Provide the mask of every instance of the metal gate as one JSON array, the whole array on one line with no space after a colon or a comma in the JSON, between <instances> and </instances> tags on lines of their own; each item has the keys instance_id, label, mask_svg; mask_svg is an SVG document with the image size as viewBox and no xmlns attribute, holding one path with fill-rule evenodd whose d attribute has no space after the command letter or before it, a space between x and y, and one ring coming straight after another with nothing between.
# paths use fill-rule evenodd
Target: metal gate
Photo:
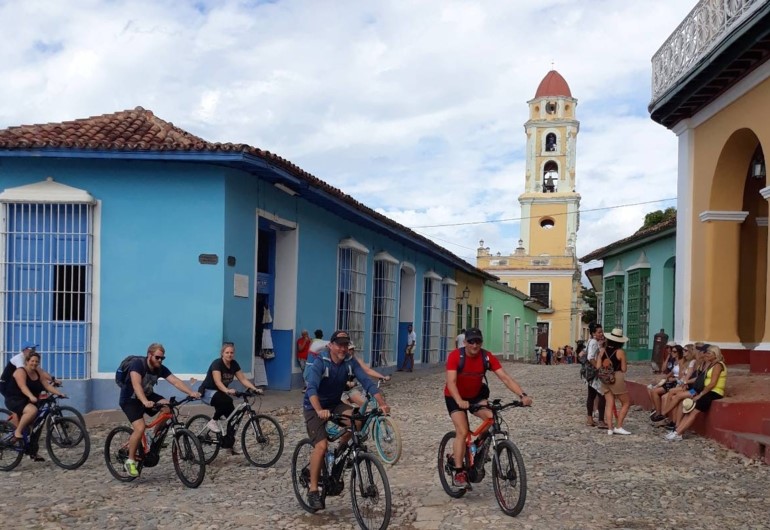
<instances>
[{"instance_id":1,"label":"metal gate","mask_svg":"<svg viewBox=\"0 0 770 530\"><path fill-rule=\"evenodd\" d=\"M90 377L92 309L93 241L93 207L89 204L3 203L0 231L0 345L5 361L20 351L22 342L29 340L39 345L37 349L41 354L41 365L46 371L59 378L82 379Z\"/></svg>"}]
</instances>

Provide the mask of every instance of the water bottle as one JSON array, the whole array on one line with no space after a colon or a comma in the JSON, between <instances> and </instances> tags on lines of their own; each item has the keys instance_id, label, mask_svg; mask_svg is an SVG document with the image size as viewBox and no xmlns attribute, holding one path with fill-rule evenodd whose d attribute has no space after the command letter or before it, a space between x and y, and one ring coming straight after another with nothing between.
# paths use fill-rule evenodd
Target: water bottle
<instances>
[{"instance_id":1,"label":"water bottle","mask_svg":"<svg viewBox=\"0 0 770 530\"><path fill-rule=\"evenodd\" d=\"M326 464L328 472L331 475L334 462L334 452L332 448L329 448L327 451L325 459L326 459Z\"/></svg>"},{"instance_id":2,"label":"water bottle","mask_svg":"<svg viewBox=\"0 0 770 530\"><path fill-rule=\"evenodd\" d=\"M472 443L470 447L471 459L471 463L475 462L475 458L477 451L477 447L476 443Z\"/></svg>"}]
</instances>

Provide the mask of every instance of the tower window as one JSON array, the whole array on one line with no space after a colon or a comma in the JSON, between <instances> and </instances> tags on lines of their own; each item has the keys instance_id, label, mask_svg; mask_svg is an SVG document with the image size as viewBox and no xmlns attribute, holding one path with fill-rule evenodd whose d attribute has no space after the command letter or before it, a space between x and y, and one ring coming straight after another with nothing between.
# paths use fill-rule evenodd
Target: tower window
<instances>
[{"instance_id":1,"label":"tower window","mask_svg":"<svg viewBox=\"0 0 770 530\"><path fill-rule=\"evenodd\" d=\"M555 224L554 220L550 218L545 218L541 219L540 224L541 228L546 229L550 229L554 228Z\"/></svg>"},{"instance_id":2,"label":"tower window","mask_svg":"<svg viewBox=\"0 0 770 530\"><path fill-rule=\"evenodd\" d=\"M545 150L549 152L553 152L556 151L556 135L553 133L549 133L546 135L545 144Z\"/></svg>"},{"instance_id":3,"label":"tower window","mask_svg":"<svg viewBox=\"0 0 770 530\"><path fill-rule=\"evenodd\" d=\"M558 164L554 161L549 161L544 165L543 176L543 193L555 193L558 189Z\"/></svg>"},{"instance_id":4,"label":"tower window","mask_svg":"<svg viewBox=\"0 0 770 530\"><path fill-rule=\"evenodd\" d=\"M545 108L545 109L548 114L553 114L556 112L557 108L557 104L554 102L547 102Z\"/></svg>"}]
</instances>

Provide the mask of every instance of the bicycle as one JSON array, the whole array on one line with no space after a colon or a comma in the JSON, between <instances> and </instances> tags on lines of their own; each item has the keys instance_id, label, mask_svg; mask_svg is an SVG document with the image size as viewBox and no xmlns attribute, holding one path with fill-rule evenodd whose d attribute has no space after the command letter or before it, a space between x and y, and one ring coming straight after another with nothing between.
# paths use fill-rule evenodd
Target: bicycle
<instances>
[{"instance_id":1,"label":"bicycle","mask_svg":"<svg viewBox=\"0 0 770 530\"><path fill-rule=\"evenodd\" d=\"M56 418L67 417L77 420L85 429L86 423L82 413L74 407L66 405L61 405L57 402L51 404L51 410L47 420L50 422ZM0 408L0 420L4 420L13 422L15 420L15 416L13 412L4 408ZM57 388L62 386L62 383L58 380L54 379L52 385Z\"/></svg>"},{"instance_id":2,"label":"bicycle","mask_svg":"<svg viewBox=\"0 0 770 530\"><path fill-rule=\"evenodd\" d=\"M395 465L398 461L402 453L402 442L400 429L395 421L388 415L370 415L361 430L365 432L369 431L373 439L378 456L383 463L391 465ZM374 396L366 392L366 401L360 408L360 414L365 415L368 410L378 409L378 404ZM384 379L379 379L377 385L379 389Z\"/></svg>"},{"instance_id":3,"label":"bicycle","mask_svg":"<svg viewBox=\"0 0 770 530\"><path fill-rule=\"evenodd\" d=\"M519 400L501 405L501 399L496 399L485 405L471 405L468 412L474 412L486 408L492 411L493 417L483 421L478 428L467 435L462 469L455 470L453 444L456 434L454 430L445 434L439 446L438 457L438 468L441 484L447 494L454 498L461 498L472 487L456 487L453 482L454 472L459 471L466 471L469 483L480 483L485 476L485 463L491 460L493 485L496 499L502 511L509 516L517 516L523 508L526 500L527 486L526 472L522 456L516 445L510 440L506 425L500 413L507 408L524 406ZM509 489L512 495L505 495Z\"/></svg>"},{"instance_id":4,"label":"bicycle","mask_svg":"<svg viewBox=\"0 0 770 530\"><path fill-rule=\"evenodd\" d=\"M241 433L241 445L246 459L254 466L265 468L269 467L276 463L282 454L284 446L284 434L279 423L274 417L254 411L248 398L260 395L250 391L245 392L236 392L233 397L244 399L227 418L226 423L225 433L215 433L209 429L208 424L211 418L204 414L199 414L192 417L186 422L186 427L197 436L203 449L205 462L209 464L215 459L221 448L230 449L234 447L236 434L244 417L249 417Z\"/></svg>"},{"instance_id":5,"label":"bicycle","mask_svg":"<svg viewBox=\"0 0 770 530\"><path fill-rule=\"evenodd\" d=\"M155 467L159 462L161 449L166 446L164 441L170 432L172 438L171 454L176 474L184 485L190 488L197 488L204 480L206 467L202 448L199 439L183 425L178 416L178 408L196 398L189 397L177 402L176 397L171 397L168 404L158 404L152 408L160 413L146 426L144 435L135 454L140 477L143 468ZM130 482L137 478L130 475L123 467L129 453L129 439L133 431L130 426L122 425L113 429L107 436L104 447L104 457L108 469L115 478L124 482Z\"/></svg>"},{"instance_id":6,"label":"bicycle","mask_svg":"<svg viewBox=\"0 0 770 530\"><path fill-rule=\"evenodd\" d=\"M355 408L352 415L332 414L329 420L342 428L333 436L327 435L330 441L338 440L346 431L352 435L345 445L339 446L334 451L330 448L325 462L322 466L318 484L321 501L325 506L326 496L339 496L344 489L344 470L350 469L350 489L353 512L360 527L365 530L387 528L392 512L390 485L384 467L366 448L364 444L369 434L363 427L360 431L356 427L357 422L365 425L371 416L384 415L380 409L373 409L363 415ZM291 467L293 488L297 499L301 507L310 513L314 513L308 502L310 479L310 456L314 446L308 437L299 441L292 455ZM381 507L379 501L384 501Z\"/></svg>"},{"instance_id":7,"label":"bicycle","mask_svg":"<svg viewBox=\"0 0 770 530\"><path fill-rule=\"evenodd\" d=\"M25 453L33 459L37 459L41 437L45 426L46 438L46 449L53 462L61 468L70 470L77 469L86 461L90 453L90 438L83 424L73 418L62 416L54 416L60 396L48 395L37 400L38 413L31 425L25 429L21 440L14 439L15 425L9 420L0 420L0 471L11 471L19 464Z\"/></svg>"}]
</instances>

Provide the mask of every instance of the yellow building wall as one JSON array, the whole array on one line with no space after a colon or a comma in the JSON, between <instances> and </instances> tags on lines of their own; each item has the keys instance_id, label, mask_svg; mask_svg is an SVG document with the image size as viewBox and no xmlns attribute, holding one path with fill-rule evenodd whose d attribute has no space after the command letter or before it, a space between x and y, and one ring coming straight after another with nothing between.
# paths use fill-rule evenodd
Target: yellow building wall
<instances>
[{"instance_id":1,"label":"yellow building wall","mask_svg":"<svg viewBox=\"0 0 770 530\"><path fill-rule=\"evenodd\" d=\"M758 139L762 146L767 161L770 154L770 79L767 79L742 97L693 130L694 148L691 179L692 187L692 267L689 280L691 285L689 337L714 341L738 342L738 322L740 293L739 280L742 274L758 275L757 267L752 267L744 260L742 269L739 253L740 224L728 222L700 222L699 214L707 210L730 211L744 211L744 185L749 163ZM760 213L767 217L767 203L760 195ZM757 251L765 254L762 264L767 262L767 244Z\"/></svg>"},{"instance_id":2,"label":"yellow building wall","mask_svg":"<svg viewBox=\"0 0 770 530\"><path fill-rule=\"evenodd\" d=\"M530 214L532 218L530 222L530 247L528 251L531 256L538 256L543 254L554 255L564 255L567 241L567 205L563 203L556 204L531 204ZM543 218L548 218L554 221L554 227L550 229L545 229L540 226L540 223Z\"/></svg>"}]
</instances>

